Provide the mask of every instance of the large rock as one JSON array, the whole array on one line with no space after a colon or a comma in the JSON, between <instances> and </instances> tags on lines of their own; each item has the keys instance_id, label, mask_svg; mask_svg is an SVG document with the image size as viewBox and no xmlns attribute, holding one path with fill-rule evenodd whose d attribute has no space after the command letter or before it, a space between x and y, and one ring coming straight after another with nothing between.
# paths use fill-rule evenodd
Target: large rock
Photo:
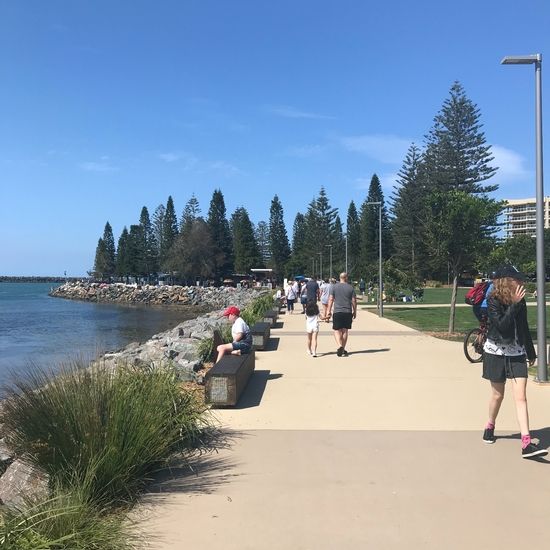
<instances>
[{"instance_id":1,"label":"large rock","mask_svg":"<svg viewBox=\"0 0 550 550\"><path fill-rule=\"evenodd\" d=\"M0 478L0 500L5 506L21 508L24 507L27 501L35 501L42 500L48 497L48 477L37 469L29 464L18 459L11 464Z\"/></svg>"}]
</instances>

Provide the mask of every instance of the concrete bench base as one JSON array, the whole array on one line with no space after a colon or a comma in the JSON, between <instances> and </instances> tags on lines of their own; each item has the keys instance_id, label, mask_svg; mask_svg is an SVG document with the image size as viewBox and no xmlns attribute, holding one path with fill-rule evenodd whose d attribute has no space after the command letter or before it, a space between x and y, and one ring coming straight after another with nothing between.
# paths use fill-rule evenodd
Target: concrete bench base
<instances>
[{"instance_id":1,"label":"concrete bench base","mask_svg":"<svg viewBox=\"0 0 550 550\"><path fill-rule=\"evenodd\" d=\"M229 355L224 356L219 362L215 364L206 376L205 397L206 402L214 407L228 407L236 405L249 380L249 379L255 368L255 352L251 350L251 353L239 356Z\"/></svg>"},{"instance_id":2,"label":"concrete bench base","mask_svg":"<svg viewBox=\"0 0 550 550\"><path fill-rule=\"evenodd\" d=\"M263 317L262 322L268 323L272 326L276 323L278 315L278 312L275 310L272 310L265 312Z\"/></svg>"},{"instance_id":3,"label":"concrete bench base","mask_svg":"<svg viewBox=\"0 0 550 550\"><path fill-rule=\"evenodd\" d=\"M253 340L253 345L252 343L253 350L264 350L267 346L269 341L271 324L264 322L258 322L251 327L251 332Z\"/></svg>"}]
</instances>

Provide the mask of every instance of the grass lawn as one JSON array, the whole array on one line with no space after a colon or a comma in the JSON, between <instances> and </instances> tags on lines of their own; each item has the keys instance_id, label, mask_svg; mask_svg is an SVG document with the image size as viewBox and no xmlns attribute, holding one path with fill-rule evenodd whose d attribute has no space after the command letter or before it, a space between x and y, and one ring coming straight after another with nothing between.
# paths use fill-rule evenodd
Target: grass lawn
<instances>
[{"instance_id":1,"label":"grass lawn","mask_svg":"<svg viewBox=\"0 0 550 550\"><path fill-rule=\"evenodd\" d=\"M437 307L393 308L389 304L384 306L384 316L390 319L415 329L426 332L443 333L447 333L450 312L450 308ZM456 309L455 320L455 332L460 334L453 337L455 339L477 325L477 321L470 307L461 307ZM535 341L536 338L536 322L537 312L536 307L528 307L528 320L532 336ZM547 306L547 319L550 312ZM550 335L547 325L547 336ZM446 334L441 334L441 337L446 337Z\"/></svg>"}]
</instances>

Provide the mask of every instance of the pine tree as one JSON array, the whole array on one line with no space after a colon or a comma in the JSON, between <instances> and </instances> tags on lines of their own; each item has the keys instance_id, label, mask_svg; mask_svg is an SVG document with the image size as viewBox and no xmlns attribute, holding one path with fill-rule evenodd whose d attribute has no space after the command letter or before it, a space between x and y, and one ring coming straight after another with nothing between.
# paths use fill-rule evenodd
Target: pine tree
<instances>
[{"instance_id":1,"label":"pine tree","mask_svg":"<svg viewBox=\"0 0 550 550\"><path fill-rule=\"evenodd\" d=\"M254 229L249 217L248 213L244 207L240 207L236 209L231 218L231 228L233 237L234 267L236 273L249 274L251 268L258 267L261 263L261 258L258 245L255 238Z\"/></svg>"},{"instance_id":2,"label":"pine tree","mask_svg":"<svg viewBox=\"0 0 550 550\"><path fill-rule=\"evenodd\" d=\"M271 203L269 225L269 244L271 260L270 265L274 271L277 280L282 280L288 262L290 258L290 247L287 233L284 221L283 207L277 195L275 195Z\"/></svg>"},{"instance_id":3,"label":"pine tree","mask_svg":"<svg viewBox=\"0 0 550 550\"><path fill-rule=\"evenodd\" d=\"M200 217L201 211L198 200L193 193L191 199L187 203L182 214L180 222L180 233L191 227L196 219Z\"/></svg>"},{"instance_id":4,"label":"pine tree","mask_svg":"<svg viewBox=\"0 0 550 550\"><path fill-rule=\"evenodd\" d=\"M156 247L156 251L157 261L160 267L160 259L161 249L163 249L162 243L163 241L163 230L165 213L166 209L164 205L160 204L156 209L153 215L152 225L152 229L155 241Z\"/></svg>"},{"instance_id":5,"label":"pine tree","mask_svg":"<svg viewBox=\"0 0 550 550\"><path fill-rule=\"evenodd\" d=\"M115 243L112 228L109 222L107 220L104 230L103 237L103 241L105 249L105 259L106 263L105 266L104 277L110 280L110 278L114 276L115 272L115 260L116 256Z\"/></svg>"},{"instance_id":6,"label":"pine tree","mask_svg":"<svg viewBox=\"0 0 550 550\"><path fill-rule=\"evenodd\" d=\"M305 216L298 212L294 221L293 227L292 248L291 257L286 268L291 271L290 277L305 273L310 266L312 266L316 257L311 251L308 251L304 238L306 227L306 223Z\"/></svg>"},{"instance_id":7,"label":"pine tree","mask_svg":"<svg viewBox=\"0 0 550 550\"><path fill-rule=\"evenodd\" d=\"M309 250L315 254L321 253L323 256L328 252L327 245L333 244L336 217L338 216L338 209L330 206L329 201L324 188L322 186L318 197L312 200L305 215L305 231L303 237L306 245ZM328 262L323 264L328 266Z\"/></svg>"},{"instance_id":8,"label":"pine tree","mask_svg":"<svg viewBox=\"0 0 550 550\"><path fill-rule=\"evenodd\" d=\"M269 226L265 221L261 221L257 223L255 235L259 250L261 259L261 264L257 267L265 267L269 264L271 256L270 250L269 235Z\"/></svg>"},{"instance_id":9,"label":"pine tree","mask_svg":"<svg viewBox=\"0 0 550 550\"><path fill-rule=\"evenodd\" d=\"M117 247L116 264L116 273L118 277L125 277L127 278L130 274L130 267L128 253L129 239L129 235L128 231L125 226L119 238Z\"/></svg>"},{"instance_id":10,"label":"pine tree","mask_svg":"<svg viewBox=\"0 0 550 550\"><path fill-rule=\"evenodd\" d=\"M345 271L345 242L342 224L339 216L336 216L334 223L333 234L331 243L332 247L329 251L329 274L334 277L338 278L338 274ZM330 268L330 253L332 253L332 263L333 267L331 272Z\"/></svg>"},{"instance_id":11,"label":"pine tree","mask_svg":"<svg viewBox=\"0 0 550 550\"><path fill-rule=\"evenodd\" d=\"M350 280L360 278L361 274L359 269L359 265L361 245L361 236L359 215L356 208L355 203L351 200L347 214L346 230L347 240L348 264L347 268L350 276Z\"/></svg>"},{"instance_id":12,"label":"pine tree","mask_svg":"<svg viewBox=\"0 0 550 550\"><path fill-rule=\"evenodd\" d=\"M220 189L214 191L210 204L207 223L211 233L216 252L215 256L216 260L215 275L216 279L223 279L223 277L231 274L233 270L233 262L232 239L228 221L226 218L226 210L224 198Z\"/></svg>"},{"instance_id":13,"label":"pine tree","mask_svg":"<svg viewBox=\"0 0 550 550\"><path fill-rule=\"evenodd\" d=\"M162 268L168 263L171 248L178 233L178 227L173 200L170 195L168 198L163 220L159 260Z\"/></svg>"},{"instance_id":14,"label":"pine tree","mask_svg":"<svg viewBox=\"0 0 550 550\"><path fill-rule=\"evenodd\" d=\"M482 129L479 109L467 96L460 82L455 82L450 90L450 97L445 100L441 109L435 117L433 125L426 138L425 162L428 184L437 191L457 190L477 194L485 194L496 190L499 185L481 185L493 176L498 169L490 165L493 160Z\"/></svg>"},{"instance_id":15,"label":"pine tree","mask_svg":"<svg viewBox=\"0 0 550 550\"><path fill-rule=\"evenodd\" d=\"M106 277L108 261L107 256L107 252L105 242L103 238L99 238L96 250L94 263L93 274L94 278L102 280Z\"/></svg>"},{"instance_id":16,"label":"pine tree","mask_svg":"<svg viewBox=\"0 0 550 550\"><path fill-rule=\"evenodd\" d=\"M144 205L140 215L140 223L142 238L144 273L149 280L151 274L158 272L158 263L157 246L153 226L151 223L148 210Z\"/></svg>"},{"instance_id":17,"label":"pine tree","mask_svg":"<svg viewBox=\"0 0 550 550\"><path fill-rule=\"evenodd\" d=\"M425 185L425 180L422 176L422 157L419 149L413 142L408 151L402 167L398 174L397 184L394 188L392 211L393 218L392 227L392 238L394 246L394 254L393 259L397 268L403 270L414 280L420 281L427 273L427 254L424 229L427 213Z\"/></svg>"},{"instance_id":18,"label":"pine tree","mask_svg":"<svg viewBox=\"0 0 550 550\"><path fill-rule=\"evenodd\" d=\"M390 226L382 189L378 176L375 174L372 176L367 197L361 207L360 221L361 239L361 258L360 262L361 272L365 274L370 280L377 273L379 260L379 205L368 203L380 202L382 211L381 215L382 235L382 249L383 259L387 259L391 254L391 245Z\"/></svg>"},{"instance_id":19,"label":"pine tree","mask_svg":"<svg viewBox=\"0 0 550 550\"><path fill-rule=\"evenodd\" d=\"M145 239L142 225L132 224L130 228L128 239L127 251L128 265L128 271L129 275L139 278L146 275L145 254L146 256Z\"/></svg>"}]
</instances>

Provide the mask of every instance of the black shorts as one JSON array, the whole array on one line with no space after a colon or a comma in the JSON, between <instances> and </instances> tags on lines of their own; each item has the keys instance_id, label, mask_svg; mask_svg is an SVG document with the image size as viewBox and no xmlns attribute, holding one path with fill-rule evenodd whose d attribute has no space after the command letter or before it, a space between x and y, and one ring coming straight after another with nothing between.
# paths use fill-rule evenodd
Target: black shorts
<instances>
[{"instance_id":1,"label":"black shorts","mask_svg":"<svg viewBox=\"0 0 550 550\"><path fill-rule=\"evenodd\" d=\"M505 383L506 379L523 378L528 378L527 361L525 355L515 356L501 356L488 353L484 353L483 358L483 372L482 377L496 383Z\"/></svg>"},{"instance_id":2,"label":"black shorts","mask_svg":"<svg viewBox=\"0 0 550 550\"><path fill-rule=\"evenodd\" d=\"M352 313L340 312L335 312L333 315L333 330L347 329L351 329L352 325Z\"/></svg>"}]
</instances>

